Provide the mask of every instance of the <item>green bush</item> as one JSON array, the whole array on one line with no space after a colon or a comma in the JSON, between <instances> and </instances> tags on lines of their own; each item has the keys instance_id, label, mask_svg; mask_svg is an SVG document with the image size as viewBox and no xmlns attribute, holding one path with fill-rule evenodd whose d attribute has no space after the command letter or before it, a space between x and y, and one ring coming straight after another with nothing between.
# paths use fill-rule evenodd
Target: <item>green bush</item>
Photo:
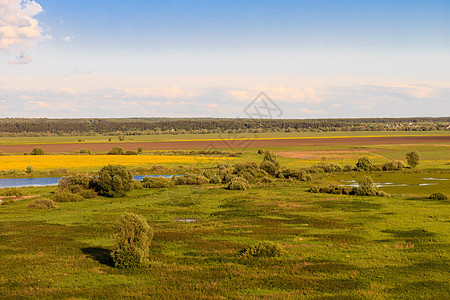
<instances>
[{"instance_id":1,"label":"green bush","mask_svg":"<svg viewBox=\"0 0 450 300\"><path fill-rule=\"evenodd\" d=\"M40 147L35 147L31 152L30 154L33 155L45 155L45 151Z\"/></svg>"},{"instance_id":2,"label":"green bush","mask_svg":"<svg viewBox=\"0 0 450 300\"><path fill-rule=\"evenodd\" d=\"M269 174L273 176L274 176L278 173L279 169L279 165L277 163L270 161L266 160L268 161L264 161L260 164L260 168Z\"/></svg>"},{"instance_id":3,"label":"green bush","mask_svg":"<svg viewBox=\"0 0 450 300\"><path fill-rule=\"evenodd\" d=\"M446 194L439 192L435 193L434 193L430 195L429 199L438 200L448 200L448 198Z\"/></svg>"},{"instance_id":4,"label":"green bush","mask_svg":"<svg viewBox=\"0 0 450 300\"><path fill-rule=\"evenodd\" d=\"M371 160L366 156L366 157L359 158L357 164L356 163L356 168L359 170L369 171L372 170L373 166L373 164Z\"/></svg>"},{"instance_id":5,"label":"green bush","mask_svg":"<svg viewBox=\"0 0 450 300\"><path fill-rule=\"evenodd\" d=\"M22 190L22 189L14 187L10 188L7 188L0 190L0 195L6 196L9 197L21 197L27 194Z\"/></svg>"},{"instance_id":6,"label":"green bush","mask_svg":"<svg viewBox=\"0 0 450 300\"><path fill-rule=\"evenodd\" d=\"M54 201L59 202L79 202L84 200L85 199L81 196L77 194L72 193L67 191L57 191L52 197Z\"/></svg>"},{"instance_id":7,"label":"green bush","mask_svg":"<svg viewBox=\"0 0 450 300\"><path fill-rule=\"evenodd\" d=\"M408 152L406 155L407 162L410 167L414 168L418 165L420 160L420 156L418 152L416 151L410 151L412 152Z\"/></svg>"},{"instance_id":8,"label":"green bush","mask_svg":"<svg viewBox=\"0 0 450 300\"><path fill-rule=\"evenodd\" d=\"M48 209L57 208L57 203L54 201L50 199L38 199L34 200L27 205L27 208L36 209Z\"/></svg>"},{"instance_id":9,"label":"green bush","mask_svg":"<svg viewBox=\"0 0 450 300\"><path fill-rule=\"evenodd\" d=\"M168 188L174 186L174 182L170 178L158 177L144 177L142 181L142 186L145 188Z\"/></svg>"},{"instance_id":10,"label":"green bush","mask_svg":"<svg viewBox=\"0 0 450 300\"><path fill-rule=\"evenodd\" d=\"M328 164L323 167L325 173L326 172L341 172L343 170L341 166L336 163L332 162L333 163Z\"/></svg>"},{"instance_id":11,"label":"green bush","mask_svg":"<svg viewBox=\"0 0 450 300\"><path fill-rule=\"evenodd\" d=\"M86 155L90 155L91 153L92 152L88 149L84 148L82 150L81 148L78 152L78 154Z\"/></svg>"},{"instance_id":12,"label":"green bush","mask_svg":"<svg viewBox=\"0 0 450 300\"><path fill-rule=\"evenodd\" d=\"M30 165L31 166L27 166L26 174L27 173L29 173L30 174L34 172L34 167Z\"/></svg>"},{"instance_id":13,"label":"green bush","mask_svg":"<svg viewBox=\"0 0 450 300\"><path fill-rule=\"evenodd\" d=\"M382 165L382 170L385 171L397 171L401 170L407 166L401 161L397 160L391 160L391 161L386 163Z\"/></svg>"},{"instance_id":14,"label":"green bush","mask_svg":"<svg viewBox=\"0 0 450 300\"><path fill-rule=\"evenodd\" d=\"M228 189L231 190L246 190L250 188L248 181L244 178L240 177L237 177L233 178L228 186Z\"/></svg>"},{"instance_id":15,"label":"green bush","mask_svg":"<svg viewBox=\"0 0 450 300\"><path fill-rule=\"evenodd\" d=\"M121 197L126 195L126 192L132 190L133 176L130 171L127 170L127 168L121 165L107 165L100 170L98 180L98 189L100 194L105 196L112 197Z\"/></svg>"},{"instance_id":16,"label":"green bush","mask_svg":"<svg viewBox=\"0 0 450 300\"><path fill-rule=\"evenodd\" d=\"M149 247L154 234L153 228L149 226L146 220L143 216L132 213L126 213L119 217L114 227L115 235L114 233L115 244L113 252L111 254L116 267L121 268L134 268L147 264L148 260Z\"/></svg>"},{"instance_id":17,"label":"green bush","mask_svg":"<svg viewBox=\"0 0 450 300\"><path fill-rule=\"evenodd\" d=\"M175 185L201 185L209 183L209 180L205 177L201 175L193 174L185 174L187 175L179 176L173 176L172 179Z\"/></svg>"},{"instance_id":18,"label":"green bush","mask_svg":"<svg viewBox=\"0 0 450 300\"><path fill-rule=\"evenodd\" d=\"M80 190L77 194L84 198L85 199L91 199L97 197L97 193L94 190L90 189L83 189L85 190Z\"/></svg>"},{"instance_id":19,"label":"green bush","mask_svg":"<svg viewBox=\"0 0 450 300\"><path fill-rule=\"evenodd\" d=\"M124 152L123 148L116 146L115 146L106 154L111 155L123 155L124 153Z\"/></svg>"},{"instance_id":20,"label":"green bush","mask_svg":"<svg viewBox=\"0 0 450 300\"><path fill-rule=\"evenodd\" d=\"M272 257L279 257L284 252L282 248L277 244L275 244L271 242L263 242L258 244L250 246L242 251L241 250L241 255L246 258L259 257L269 258Z\"/></svg>"}]
</instances>

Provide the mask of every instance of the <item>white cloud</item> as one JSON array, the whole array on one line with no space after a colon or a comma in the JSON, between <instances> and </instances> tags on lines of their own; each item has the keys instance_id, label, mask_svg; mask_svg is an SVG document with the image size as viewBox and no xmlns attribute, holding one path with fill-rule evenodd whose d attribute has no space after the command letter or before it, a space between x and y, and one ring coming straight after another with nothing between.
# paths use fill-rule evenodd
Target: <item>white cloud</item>
<instances>
[{"instance_id":1,"label":"white cloud","mask_svg":"<svg viewBox=\"0 0 450 300\"><path fill-rule=\"evenodd\" d=\"M312 115L322 115L326 114L326 112L322 110L314 110L303 107L299 109L301 110L300 111L305 114Z\"/></svg>"},{"instance_id":2,"label":"white cloud","mask_svg":"<svg viewBox=\"0 0 450 300\"><path fill-rule=\"evenodd\" d=\"M46 38L50 38L49 36L45 37L42 34L42 30L38 22L34 17L43 11L42 7L36 2L32 0L0 0L0 50L9 55L15 55L17 60L10 63L22 64L31 62L31 57L26 54L26 51L34 47L35 42Z\"/></svg>"},{"instance_id":3,"label":"white cloud","mask_svg":"<svg viewBox=\"0 0 450 300\"><path fill-rule=\"evenodd\" d=\"M70 42L73 38L74 40L74 36L67 36L63 38L63 41L68 42Z\"/></svg>"},{"instance_id":4,"label":"white cloud","mask_svg":"<svg viewBox=\"0 0 450 300\"><path fill-rule=\"evenodd\" d=\"M239 101L247 101L251 100L255 97L262 91L266 93L268 97L272 99L273 101L303 103L319 103L323 101L316 95L316 91L312 88L304 88L302 89L289 87L279 86L275 87L261 86L255 86L257 87L252 87L246 90L232 90L227 92Z\"/></svg>"}]
</instances>

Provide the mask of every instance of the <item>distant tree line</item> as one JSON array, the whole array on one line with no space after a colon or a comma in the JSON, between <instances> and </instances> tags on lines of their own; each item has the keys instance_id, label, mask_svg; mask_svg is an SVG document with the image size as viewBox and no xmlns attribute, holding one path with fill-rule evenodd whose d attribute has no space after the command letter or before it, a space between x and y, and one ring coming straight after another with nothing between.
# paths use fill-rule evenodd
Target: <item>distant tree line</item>
<instances>
[{"instance_id":1,"label":"distant tree line","mask_svg":"<svg viewBox=\"0 0 450 300\"><path fill-rule=\"evenodd\" d=\"M184 134L189 133L197 134L216 133L235 133L248 132L252 133L265 132L307 132L330 131L417 131L450 130L450 117L442 117L438 118L369 118L347 119L230 119L208 118L199 119L189 118L146 118L124 119L34 119L8 118L0 119L0 134L4 136L34 136L81 135L117 135L122 138L126 135Z\"/></svg>"}]
</instances>

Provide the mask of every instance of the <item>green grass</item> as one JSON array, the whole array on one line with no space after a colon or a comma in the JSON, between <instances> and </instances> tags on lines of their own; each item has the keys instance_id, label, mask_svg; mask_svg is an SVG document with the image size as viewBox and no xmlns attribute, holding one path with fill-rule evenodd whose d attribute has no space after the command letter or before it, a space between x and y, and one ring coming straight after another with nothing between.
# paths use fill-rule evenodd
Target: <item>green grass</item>
<instances>
[{"instance_id":1,"label":"green grass","mask_svg":"<svg viewBox=\"0 0 450 300\"><path fill-rule=\"evenodd\" d=\"M442 299L448 296L450 226L448 212L448 201L435 201L397 197L358 197L307 193L308 183L279 181L273 184L255 185L248 191L229 191L220 186L183 187L134 191L126 198L112 199L99 197L76 203L60 203L58 209L45 211L26 209L29 199L0 206L0 297L97 298L150 297L155 298L246 298L251 297L323 299L327 298L372 299L393 298L406 299L433 298ZM155 230L155 236L150 251L151 267L137 270L120 270L113 267L109 254L112 248L111 227L117 217L127 210L144 215ZM249 246L264 241L278 242L286 251L280 258L261 259L245 259L239 256L239 251ZM54 188L31 189L27 191L48 198ZM198 222L179 222L180 219L194 219Z\"/></svg>"}]
</instances>

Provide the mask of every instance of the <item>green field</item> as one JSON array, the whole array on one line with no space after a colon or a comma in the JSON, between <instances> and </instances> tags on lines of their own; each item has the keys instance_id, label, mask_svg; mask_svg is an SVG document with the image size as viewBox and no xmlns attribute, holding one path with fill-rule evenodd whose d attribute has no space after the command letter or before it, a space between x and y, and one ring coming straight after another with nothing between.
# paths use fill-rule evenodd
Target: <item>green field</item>
<instances>
[{"instance_id":1,"label":"green field","mask_svg":"<svg viewBox=\"0 0 450 300\"><path fill-rule=\"evenodd\" d=\"M450 196L450 152L448 144L350 146L352 145L288 147L270 148L273 153L291 153L277 158L285 168L296 169L331 163L355 165L359 157L369 156L375 164L382 164L392 159L405 160L405 154L414 149L421 155L420 163L415 169L407 168L402 171L312 173L312 182L274 178L272 183L255 183L246 191L225 190L226 185L178 186L172 188L132 190L124 199L99 197L78 202L58 203L59 208L48 210L31 209L26 207L35 198L51 198L56 187L24 188L27 197L11 202L6 198L0 208L0 298L71 298L76 299L142 297L155 298L230 298L235 299L258 298L280 299L293 298L318 299L448 299L450 276L450 229L449 200L429 200L430 193L440 192ZM156 232L150 250L150 266L132 270L125 270L114 267L110 254L113 248L112 225L125 211L143 215ZM313 185L356 184L368 174L390 197L375 197L311 193L307 190ZM244 258L239 254L244 248L265 241L276 243L285 250L278 258ZM175 175L179 167L214 168L219 161L211 156L209 163L184 162L164 164ZM230 163L263 160L257 149L248 148ZM37 170L31 175L19 170L1 173L3 177L23 177L49 174L53 176L64 175L47 170ZM99 170L88 167L72 171L95 172Z\"/></svg>"},{"instance_id":2,"label":"green field","mask_svg":"<svg viewBox=\"0 0 450 300\"><path fill-rule=\"evenodd\" d=\"M186 298L219 297L242 298L262 296L280 298L363 298L378 299L390 297L407 299L430 298L442 299L448 296L450 227L447 201L433 201L422 199L340 196L307 193L308 184L286 181L265 185L255 185L250 191L229 191L220 186L181 187L135 191L126 198L110 199L101 197L78 203L60 203L59 208L51 211L42 211L25 208L31 200L22 200L0 207L1 220L0 225L0 293L1 297L96 298L109 298L139 296L158 298ZM108 254L112 248L111 227L116 218L125 211L143 214L155 230L155 237L151 247L151 267L130 271L113 268ZM270 241L281 244L286 253L279 258L247 259L240 257L239 250L262 241ZM28 190L45 198L55 188L37 188ZM180 219L195 219L197 222L179 222Z\"/></svg>"}]
</instances>

